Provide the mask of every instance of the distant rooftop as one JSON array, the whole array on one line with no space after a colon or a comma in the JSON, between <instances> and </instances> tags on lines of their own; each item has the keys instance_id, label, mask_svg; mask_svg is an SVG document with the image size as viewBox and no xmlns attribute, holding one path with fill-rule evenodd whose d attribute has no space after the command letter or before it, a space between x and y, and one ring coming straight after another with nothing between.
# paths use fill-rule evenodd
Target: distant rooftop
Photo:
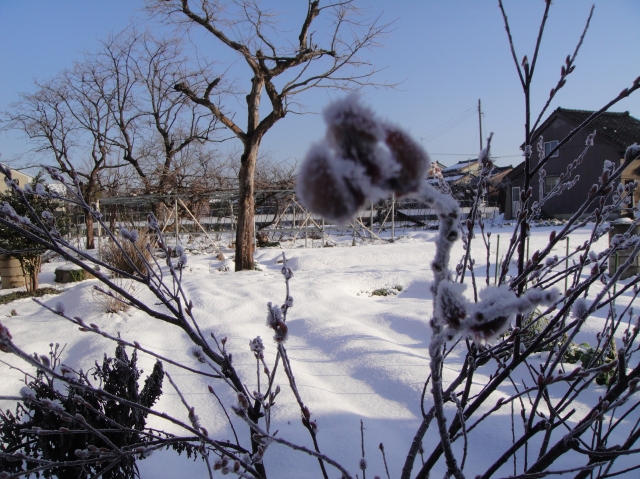
<instances>
[{"instance_id":1,"label":"distant rooftop","mask_svg":"<svg viewBox=\"0 0 640 479\"><path fill-rule=\"evenodd\" d=\"M476 163L477 163L478 159L474 159L472 160L465 160L461 161L442 170L442 173L452 172Z\"/></svg>"},{"instance_id":2,"label":"distant rooftop","mask_svg":"<svg viewBox=\"0 0 640 479\"><path fill-rule=\"evenodd\" d=\"M601 135L619 144L624 147L627 147L634 143L640 143L640 120L633 118L628 111L625 112L605 112L589 123L586 127L597 131L597 135ZM586 120L594 111L576 110L558 108L557 112L579 124Z\"/></svg>"}]
</instances>

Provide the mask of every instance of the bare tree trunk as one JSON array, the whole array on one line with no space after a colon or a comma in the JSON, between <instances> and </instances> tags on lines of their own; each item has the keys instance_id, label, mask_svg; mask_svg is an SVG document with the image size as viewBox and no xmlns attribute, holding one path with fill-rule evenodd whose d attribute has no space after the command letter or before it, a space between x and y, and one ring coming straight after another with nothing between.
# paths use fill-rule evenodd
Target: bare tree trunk
<instances>
[{"instance_id":1,"label":"bare tree trunk","mask_svg":"<svg viewBox=\"0 0 640 479\"><path fill-rule=\"evenodd\" d=\"M247 142L245 149L241 158L241 164L238 177L239 179L239 202L236 239L235 271L250 270L254 269L253 256L254 221L255 209L254 186L254 176L259 146L259 142Z\"/></svg>"},{"instance_id":2,"label":"bare tree trunk","mask_svg":"<svg viewBox=\"0 0 640 479\"><path fill-rule=\"evenodd\" d=\"M24 278L25 287L27 292L32 292L37 290L39 285L39 273L40 273L42 257L38 253L38 255L19 256L18 258Z\"/></svg>"},{"instance_id":3,"label":"bare tree trunk","mask_svg":"<svg viewBox=\"0 0 640 479\"><path fill-rule=\"evenodd\" d=\"M95 249L94 226L94 218L89 214L85 214L86 236L86 249L88 250Z\"/></svg>"}]
</instances>

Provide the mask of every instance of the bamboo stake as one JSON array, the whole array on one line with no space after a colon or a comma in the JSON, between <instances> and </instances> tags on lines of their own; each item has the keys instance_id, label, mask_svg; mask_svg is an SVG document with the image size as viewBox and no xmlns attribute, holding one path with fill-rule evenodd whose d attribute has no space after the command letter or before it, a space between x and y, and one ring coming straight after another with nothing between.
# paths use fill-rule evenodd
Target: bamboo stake
<instances>
[{"instance_id":1,"label":"bamboo stake","mask_svg":"<svg viewBox=\"0 0 640 479\"><path fill-rule=\"evenodd\" d=\"M185 210L194 221L196 224L203 232L212 243L217 252L220 252L219 248L218 248L214 242L214 241L196 218L182 200L183 199L179 199L180 204L184 207Z\"/></svg>"},{"instance_id":2,"label":"bamboo stake","mask_svg":"<svg viewBox=\"0 0 640 479\"><path fill-rule=\"evenodd\" d=\"M498 269L499 265L498 263L500 244L500 236L498 233L497 237L497 241L495 259L495 271L494 284L498 285L497 284L498 280Z\"/></svg>"}]
</instances>

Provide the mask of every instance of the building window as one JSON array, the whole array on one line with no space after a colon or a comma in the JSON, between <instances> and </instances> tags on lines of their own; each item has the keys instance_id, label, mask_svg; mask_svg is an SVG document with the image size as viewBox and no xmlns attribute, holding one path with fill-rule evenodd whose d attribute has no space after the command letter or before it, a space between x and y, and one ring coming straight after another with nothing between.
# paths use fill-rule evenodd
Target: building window
<instances>
[{"instance_id":1,"label":"building window","mask_svg":"<svg viewBox=\"0 0 640 479\"><path fill-rule=\"evenodd\" d=\"M544 152L546 157L549 153L554 148L558 145L559 141L557 140L552 140L554 141L545 142L544 145L545 150ZM559 150L558 150L550 157L558 157L559 155Z\"/></svg>"},{"instance_id":2,"label":"building window","mask_svg":"<svg viewBox=\"0 0 640 479\"><path fill-rule=\"evenodd\" d=\"M559 177L557 176L546 176L544 179L544 196L548 195L559 182Z\"/></svg>"}]
</instances>

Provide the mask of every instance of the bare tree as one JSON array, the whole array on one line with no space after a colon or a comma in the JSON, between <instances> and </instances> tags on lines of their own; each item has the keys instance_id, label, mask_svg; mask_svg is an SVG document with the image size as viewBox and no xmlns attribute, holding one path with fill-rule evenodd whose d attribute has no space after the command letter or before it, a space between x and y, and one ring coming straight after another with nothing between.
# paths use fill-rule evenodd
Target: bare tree
<instances>
[{"instance_id":1,"label":"bare tree","mask_svg":"<svg viewBox=\"0 0 640 479\"><path fill-rule=\"evenodd\" d=\"M320 0L308 0L306 11L300 17L298 30L293 39L278 23L276 15L253 0L234 2L217 0L198 2L186 0L159 1L148 0L148 8L152 13L160 15L180 28L202 27L223 45L236 52L249 68L250 84L246 91L246 125L236 121L233 110L223 103L230 90L225 84L223 75L209 81L206 86L200 88L188 82L175 83L175 88L195 103L207 109L242 142L239 175L239 213L237 225L235 271L253 269L254 206L255 173L261 141L268 130L288 113L299 111L293 97L315 87L353 90L372 84L376 69L360 55L376 45L390 25L364 19L354 0L349 0L320 6ZM320 39L313 28L321 15L327 17L326 36ZM268 111L260 110L264 94L268 100Z\"/></svg>"},{"instance_id":2,"label":"bare tree","mask_svg":"<svg viewBox=\"0 0 640 479\"><path fill-rule=\"evenodd\" d=\"M114 125L110 111L110 98L103 95L104 87L110 81L94 64L76 64L73 69L65 71L53 79L45 82L35 83L39 90L33 94L25 94L9 113L4 127L23 131L33 143L38 159L48 162L52 159L62 172L72 178L77 178L85 198L91 203L95 202L103 188L102 181L105 170L116 170L125 164L113 157L113 147L108 138ZM93 219L90 215L86 215L86 246L90 249L94 249Z\"/></svg>"},{"instance_id":3,"label":"bare tree","mask_svg":"<svg viewBox=\"0 0 640 479\"><path fill-rule=\"evenodd\" d=\"M214 155L203 151L202 145L214 141L218 121L211 113L195 111L196 106L173 89L176 82L196 82L196 76L201 77L207 72L193 70L178 39L159 39L147 32L139 33L134 29L129 29L103 42L101 50L92 58L112 81L108 89L102 92L103 96L111 99L111 113L115 129L109 139L121 152L122 157L135 171L144 194L169 194L177 192L177 178L189 176L190 155L196 156L193 163L202 165L202 158L215 159Z\"/></svg>"},{"instance_id":4,"label":"bare tree","mask_svg":"<svg viewBox=\"0 0 640 479\"><path fill-rule=\"evenodd\" d=\"M195 111L199 108L173 88L174 83L204 76L202 70L193 73L177 39L157 39L148 33L139 33L132 28L105 40L97 53L88 55L71 70L66 70L52 80L37 84L39 90L34 94L24 95L9 114L5 127L24 131L32 141L39 160L49 162L50 153L61 171L71 177L78 175L81 179L83 197L93 203L102 194L142 193L170 195L187 191L201 194L216 188L220 184L225 161L207 147L215 140L217 120L212 113ZM87 247L94 248L92 217L86 215Z\"/></svg>"}]
</instances>

